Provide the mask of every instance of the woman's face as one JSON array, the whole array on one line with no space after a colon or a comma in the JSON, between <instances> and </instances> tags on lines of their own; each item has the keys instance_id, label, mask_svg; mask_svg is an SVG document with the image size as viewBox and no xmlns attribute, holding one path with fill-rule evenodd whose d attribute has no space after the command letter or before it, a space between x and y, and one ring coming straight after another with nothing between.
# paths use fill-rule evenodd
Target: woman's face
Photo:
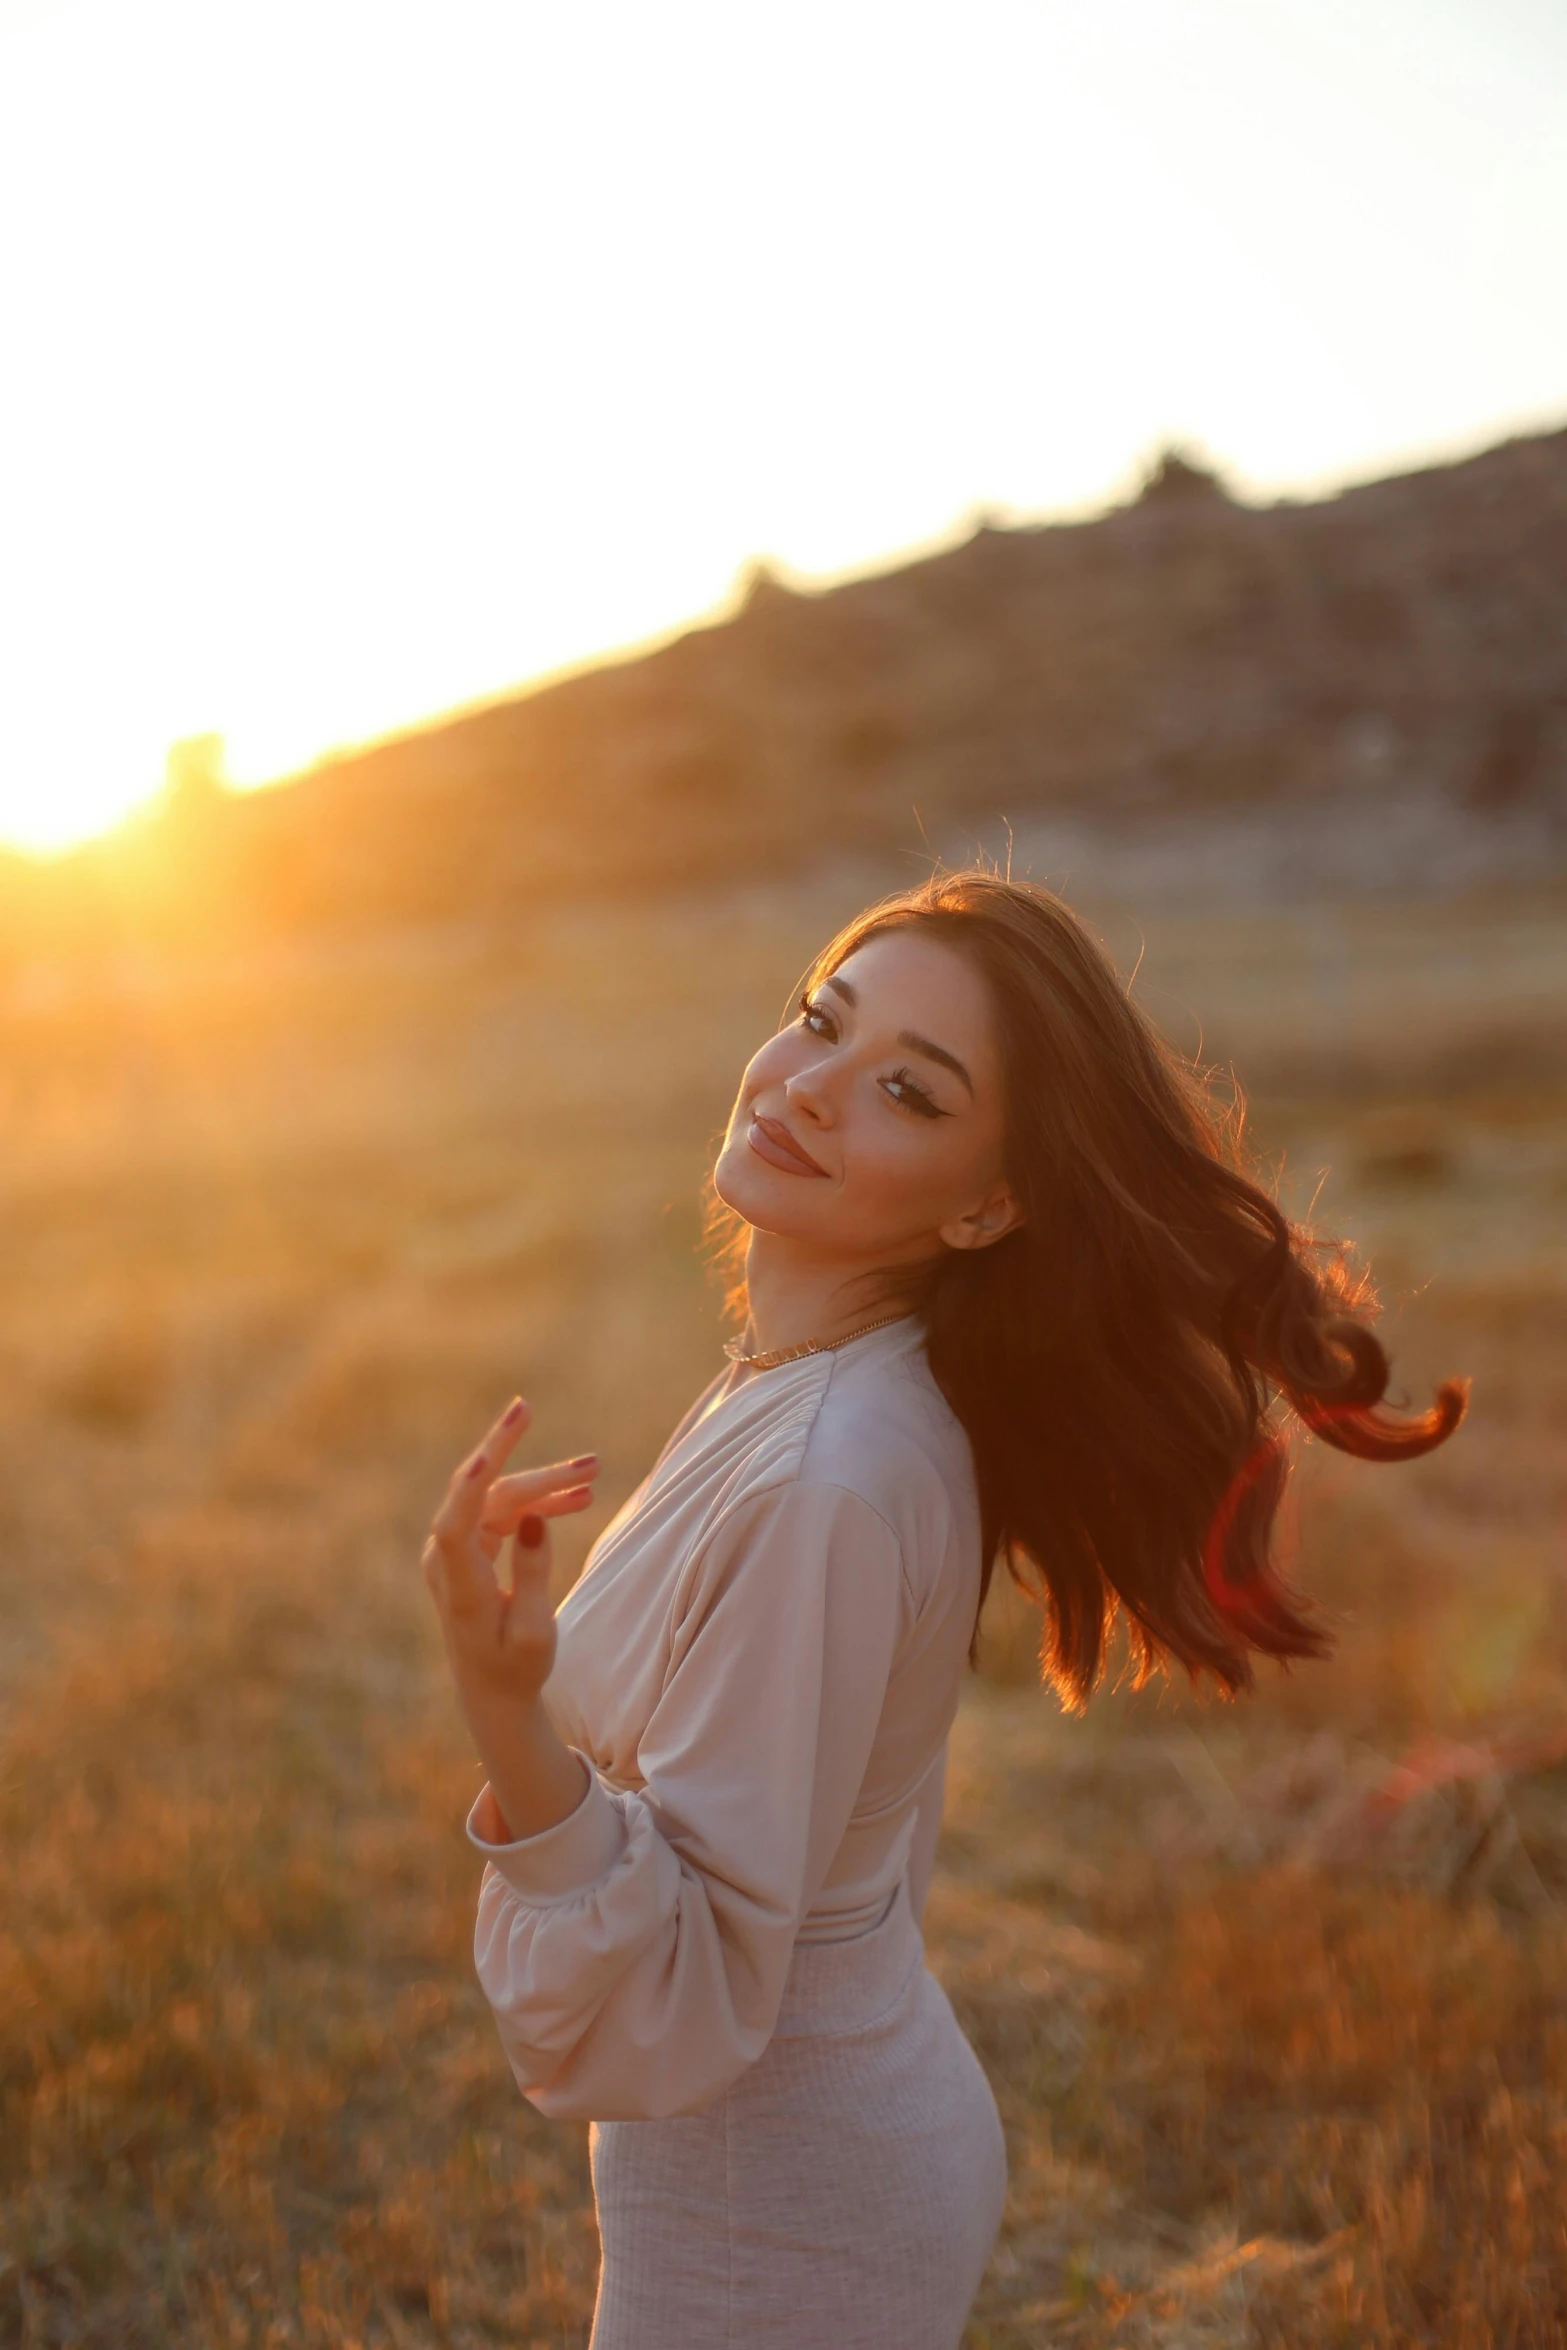
<instances>
[{"instance_id":1,"label":"woman's face","mask_svg":"<svg viewBox=\"0 0 1567 2350\"><path fill-rule=\"evenodd\" d=\"M987 1246L1021 1218L1003 1171L1004 1107L999 1047L989 990L979 972L952 946L904 926L873 935L804 998L794 1020L760 1048L744 1072L713 1181L720 1197L754 1228L814 1246L822 1253L864 1267L918 1261L949 1247Z\"/></svg>"}]
</instances>

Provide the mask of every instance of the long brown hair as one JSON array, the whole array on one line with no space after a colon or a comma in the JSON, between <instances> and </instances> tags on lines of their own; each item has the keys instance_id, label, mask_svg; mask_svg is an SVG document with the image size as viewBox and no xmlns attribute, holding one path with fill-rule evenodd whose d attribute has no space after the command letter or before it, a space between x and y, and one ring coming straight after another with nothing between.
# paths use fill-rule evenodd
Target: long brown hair
<instances>
[{"instance_id":1,"label":"long brown hair","mask_svg":"<svg viewBox=\"0 0 1567 2350\"><path fill-rule=\"evenodd\" d=\"M1006 1094L1006 1170L1025 1220L996 1244L881 1276L875 1294L921 1311L931 1372L970 1438L982 1515L981 1609L998 1558L1046 1613L1041 1669L1071 1707L1080 1707L1101 1678L1110 1627L1124 1617L1138 1683L1172 1660L1232 1691L1250 1684L1254 1651L1282 1659L1327 1654L1331 1639L1281 1577L1271 1555L1275 1520L1287 1477L1290 1415L1335 1448L1371 1461L1410 1459L1447 1439L1465 1412L1465 1383L1444 1382L1428 1412L1402 1417L1384 1405L1390 1361L1369 1325L1375 1299L1343 1249L1290 1224L1246 1160L1239 1103L1221 1104L1204 1075L1150 1026L1083 923L1049 890L979 869L943 873L867 909L838 933L813 964L805 985L815 987L878 931L915 926L965 955L987 980L998 1020Z\"/></svg>"}]
</instances>

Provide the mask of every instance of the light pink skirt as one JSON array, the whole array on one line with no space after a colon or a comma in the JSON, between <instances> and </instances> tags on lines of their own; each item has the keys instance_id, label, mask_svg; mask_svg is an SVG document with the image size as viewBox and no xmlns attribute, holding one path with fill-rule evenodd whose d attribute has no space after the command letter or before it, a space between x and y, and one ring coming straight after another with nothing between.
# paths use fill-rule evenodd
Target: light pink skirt
<instances>
[{"instance_id":1,"label":"light pink skirt","mask_svg":"<svg viewBox=\"0 0 1567 2350\"><path fill-rule=\"evenodd\" d=\"M761 2058L715 2103L692 2116L593 2124L589 2145L603 2256L590 2350L956 2350L999 2228L1007 2182L1003 2131L990 2086L925 1958L904 1884L877 1927L847 1943L796 1945L775 2034Z\"/></svg>"}]
</instances>

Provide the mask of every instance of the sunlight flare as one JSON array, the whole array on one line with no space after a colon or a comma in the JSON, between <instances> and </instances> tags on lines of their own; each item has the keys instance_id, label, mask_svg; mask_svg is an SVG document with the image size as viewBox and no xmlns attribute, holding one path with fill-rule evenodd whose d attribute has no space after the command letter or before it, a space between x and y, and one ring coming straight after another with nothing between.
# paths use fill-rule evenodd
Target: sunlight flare
<instances>
[{"instance_id":1,"label":"sunlight flare","mask_svg":"<svg viewBox=\"0 0 1567 2350\"><path fill-rule=\"evenodd\" d=\"M1542 18L1534 55L1473 11L1424 20L1414 67L1402 0L1348 10L1231 0L1178 20L1149 0L1057 13L988 0L954 37L946 14L803 0L782 43L768 17L693 0L573 16L486 1L436 17L343 0L282 0L262 15L170 0L38 2L0 18L0 309L14 353L0 396L0 838L47 849L101 829L157 787L170 741L218 727L244 784L713 612L753 556L825 580L952 538L975 513L1074 515L1126 494L1164 440L1208 449L1242 491L1312 490L1483 442L1567 405L1567 374L1550 304L1567 179L1557 108L1567 57Z\"/></svg>"}]
</instances>

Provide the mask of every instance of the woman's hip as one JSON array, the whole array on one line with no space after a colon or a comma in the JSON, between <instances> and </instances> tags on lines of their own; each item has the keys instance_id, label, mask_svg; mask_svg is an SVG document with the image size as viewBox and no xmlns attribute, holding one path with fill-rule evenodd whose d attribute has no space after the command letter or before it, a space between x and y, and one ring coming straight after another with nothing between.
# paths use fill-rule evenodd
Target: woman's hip
<instances>
[{"instance_id":1,"label":"woman's hip","mask_svg":"<svg viewBox=\"0 0 1567 2350\"><path fill-rule=\"evenodd\" d=\"M987 2080L924 1956L904 1900L862 1942L798 1947L776 2033L760 2059L719 2099L699 2113L662 2120L595 2124L590 2141L605 2260L594 2349L731 2350L731 2344L838 2350L954 2350L1000 2223L1006 2176L1003 2130Z\"/></svg>"}]
</instances>

